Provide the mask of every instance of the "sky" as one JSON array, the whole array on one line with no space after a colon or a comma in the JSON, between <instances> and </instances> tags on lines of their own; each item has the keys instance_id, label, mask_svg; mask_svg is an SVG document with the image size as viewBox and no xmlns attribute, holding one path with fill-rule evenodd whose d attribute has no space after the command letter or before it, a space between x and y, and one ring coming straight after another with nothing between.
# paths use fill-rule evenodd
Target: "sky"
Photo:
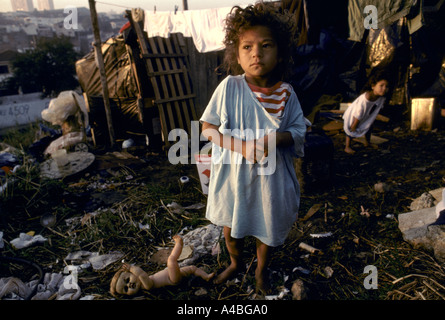
<instances>
[{"instance_id":1,"label":"sky","mask_svg":"<svg viewBox=\"0 0 445 320\"><path fill-rule=\"evenodd\" d=\"M127 9L136 8L140 8L148 10L152 10L156 6L156 11L174 11L176 4L181 11L183 8L183 0L96 0L96 10L100 12L108 12L111 10L118 12ZM247 5L255 2L257 0L187 0L189 10L194 10L225 7L230 7L234 5ZM69 6L89 8L89 0L53 0L54 2L55 9L62 9ZM12 11L11 0L0 0L0 12L5 12ZM33 0L34 6L37 9L37 0Z\"/></svg>"}]
</instances>

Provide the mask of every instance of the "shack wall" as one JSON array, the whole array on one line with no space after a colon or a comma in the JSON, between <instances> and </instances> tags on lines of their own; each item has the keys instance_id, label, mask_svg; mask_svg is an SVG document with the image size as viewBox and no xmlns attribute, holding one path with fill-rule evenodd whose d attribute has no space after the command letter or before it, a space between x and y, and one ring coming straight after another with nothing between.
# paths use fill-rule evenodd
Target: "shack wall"
<instances>
[{"instance_id":1,"label":"shack wall","mask_svg":"<svg viewBox=\"0 0 445 320\"><path fill-rule=\"evenodd\" d=\"M185 46L183 49L188 56L189 64L189 70L192 81L193 90L196 95L196 102L195 100L196 111L199 117L201 116L219 82L223 79L225 75L219 73L217 69L222 64L224 51L220 51L203 53L198 52L195 48L192 37L185 37Z\"/></svg>"}]
</instances>

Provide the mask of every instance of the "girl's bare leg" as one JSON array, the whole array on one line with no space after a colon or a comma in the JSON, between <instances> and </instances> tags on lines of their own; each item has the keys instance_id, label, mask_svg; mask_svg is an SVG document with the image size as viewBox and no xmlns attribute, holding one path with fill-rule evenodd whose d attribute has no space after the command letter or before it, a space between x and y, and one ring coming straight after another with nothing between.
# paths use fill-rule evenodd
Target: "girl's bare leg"
<instances>
[{"instance_id":1,"label":"girl's bare leg","mask_svg":"<svg viewBox=\"0 0 445 320\"><path fill-rule=\"evenodd\" d=\"M257 251L257 267L255 271L256 287L256 291L259 293L265 294L269 293L270 289L270 285L268 281L268 265L269 265L272 248L264 243L257 239L256 241Z\"/></svg>"},{"instance_id":2,"label":"girl's bare leg","mask_svg":"<svg viewBox=\"0 0 445 320\"><path fill-rule=\"evenodd\" d=\"M365 146L367 147L371 147L375 149L378 149L378 145L371 143L371 130L370 130L366 133L365 138L365 142L366 140Z\"/></svg>"},{"instance_id":3,"label":"girl's bare leg","mask_svg":"<svg viewBox=\"0 0 445 320\"><path fill-rule=\"evenodd\" d=\"M355 152L351 147L351 142L352 138L347 135L346 134L345 148L344 152L351 154L355 153Z\"/></svg>"},{"instance_id":4,"label":"girl's bare leg","mask_svg":"<svg viewBox=\"0 0 445 320\"><path fill-rule=\"evenodd\" d=\"M239 270L241 266L241 258L244 245L244 239L237 239L231 237L231 228L225 226L223 230L225 239L226 246L230 256L231 264L220 274L219 274L215 280L215 284L220 284L224 282L235 275Z\"/></svg>"}]
</instances>

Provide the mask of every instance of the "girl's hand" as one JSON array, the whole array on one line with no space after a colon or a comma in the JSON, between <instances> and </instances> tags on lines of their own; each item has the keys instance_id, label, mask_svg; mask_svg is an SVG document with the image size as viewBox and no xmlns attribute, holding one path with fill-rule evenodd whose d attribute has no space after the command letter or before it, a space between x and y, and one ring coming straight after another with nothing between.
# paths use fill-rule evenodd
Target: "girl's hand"
<instances>
[{"instance_id":1,"label":"girl's hand","mask_svg":"<svg viewBox=\"0 0 445 320\"><path fill-rule=\"evenodd\" d=\"M251 163L256 163L260 161L263 158L265 151L267 152L264 148L264 144L258 142L260 141L257 140L250 140L246 141L242 141L242 154L245 159Z\"/></svg>"},{"instance_id":2,"label":"girl's hand","mask_svg":"<svg viewBox=\"0 0 445 320\"><path fill-rule=\"evenodd\" d=\"M276 132L272 132L272 133L261 138L257 140L245 141L246 148L246 152L242 155L249 161L255 163L261 163L263 159L269 155L270 148L276 148Z\"/></svg>"}]
</instances>

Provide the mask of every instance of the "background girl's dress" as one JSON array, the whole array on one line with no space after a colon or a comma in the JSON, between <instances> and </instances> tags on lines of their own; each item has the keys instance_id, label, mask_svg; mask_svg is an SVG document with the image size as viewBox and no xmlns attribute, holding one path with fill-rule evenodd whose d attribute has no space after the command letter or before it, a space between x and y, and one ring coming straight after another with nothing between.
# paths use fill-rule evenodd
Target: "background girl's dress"
<instances>
[{"instance_id":1,"label":"background girl's dress","mask_svg":"<svg viewBox=\"0 0 445 320\"><path fill-rule=\"evenodd\" d=\"M231 227L231 236L235 238L242 238L246 236L254 236L268 246L277 246L283 244L298 214L300 198L300 190L293 165L292 156L304 156L304 138L306 130L303 113L296 94L290 86L291 93L285 107L284 112L281 117L275 117L269 114L255 96L246 81L244 75L239 76L229 76L218 86L200 120L218 126L221 133L228 134L243 140L257 139L267 134L272 130L279 132L290 131L294 142L293 146L286 148L276 148L276 158L269 157L266 163L249 163L239 154L213 144L211 169L206 216L215 225Z\"/></svg>"},{"instance_id":2,"label":"background girl's dress","mask_svg":"<svg viewBox=\"0 0 445 320\"><path fill-rule=\"evenodd\" d=\"M348 107L343 116L344 122L344 131L348 136L356 138L364 136L368 131L375 120L381 109L384 105L385 99L384 97L380 97L375 101L371 101L366 98L366 93L363 93ZM354 121L354 117L360 121L359 125L354 132L350 131L350 127Z\"/></svg>"}]
</instances>

